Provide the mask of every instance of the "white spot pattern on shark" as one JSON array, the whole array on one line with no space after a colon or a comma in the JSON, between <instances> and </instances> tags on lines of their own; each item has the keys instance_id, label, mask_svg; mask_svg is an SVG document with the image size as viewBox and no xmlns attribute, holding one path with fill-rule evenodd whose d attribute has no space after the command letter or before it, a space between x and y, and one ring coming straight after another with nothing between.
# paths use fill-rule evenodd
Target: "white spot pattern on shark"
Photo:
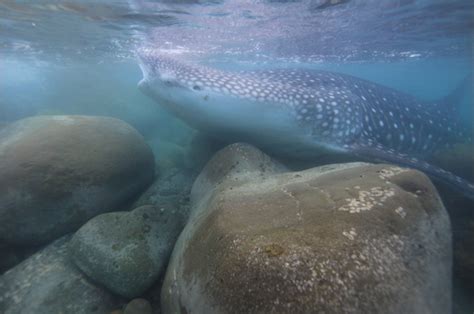
<instances>
[{"instance_id":1,"label":"white spot pattern on shark","mask_svg":"<svg viewBox=\"0 0 474 314\"><path fill-rule=\"evenodd\" d=\"M455 186L461 189L470 197L474 197L474 185L451 173L423 161L424 157L450 146L460 135L468 133L438 105L427 103L422 105L419 99L384 86L362 79L348 75L324 71L297 69L279 69L239 72L223 71L206 67L186 64L170 58L150 53L140 55L141 65L145 77L141 84L149 93L165 102L170 98L170 107L180 101L167 95L166 86L177 86L188 93L187 99L191 103L181 106L180 111L193 110L193 92L197 100L199 96L205 94L205 100L212 100L212 97L219 97L220 103L214 107L231 105L239 106L239 102L249 104L256 115L264 107L284 112L288 118L293 120L295 134L285 134L284 140L299 139L303 149L316 143L327 148L354 154L369 160L392 162L418 169ZM262 123L262 136L268 136L267 129L278 130L279 123L276 119L273 126L271 121L266 124ZM203 117L198 114L188 114L183 118L190 123ZM259 129L251 131L255 137L259 137ZM227 125L216 123L224 132ZM212 116L212 106L204 114ZM248 133L242 122L242 134ZM306 143L300 140L303 136L307 138ZM237 113L241 108L231 108ZM278 144L278 139L271 139Z\"/></svg>"}]
</instances>

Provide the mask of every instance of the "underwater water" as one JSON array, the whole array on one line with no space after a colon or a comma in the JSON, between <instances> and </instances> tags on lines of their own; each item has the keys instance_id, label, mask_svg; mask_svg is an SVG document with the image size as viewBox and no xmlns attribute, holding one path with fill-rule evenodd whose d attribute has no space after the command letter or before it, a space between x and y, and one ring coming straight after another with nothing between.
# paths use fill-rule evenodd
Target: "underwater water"
<instances>
[{"instance_id":1,"label":"underwater water","mask_svg":"<svg viewBox=\"0 0 474 314\"><path fill-rule=\"evenodd\" d=\"M474 313L474 194L474 142L473 81L474 3L466 0L304 0L58 1L0 1L0 269L0 313L251 313L255 312L402 313ZM362 142L353 143L351 130L359 128ZM435 186L424 175L386 164L418 169L427 174ZM348 106L320 109L323 103L343 104ZM365 119L356 117L357 108L363 108ZM315 95L320 99L298 108ZM376 83L361 91L362 82ZM360 160L371 164L349 164Z\"/></svg>"}]
</instances>

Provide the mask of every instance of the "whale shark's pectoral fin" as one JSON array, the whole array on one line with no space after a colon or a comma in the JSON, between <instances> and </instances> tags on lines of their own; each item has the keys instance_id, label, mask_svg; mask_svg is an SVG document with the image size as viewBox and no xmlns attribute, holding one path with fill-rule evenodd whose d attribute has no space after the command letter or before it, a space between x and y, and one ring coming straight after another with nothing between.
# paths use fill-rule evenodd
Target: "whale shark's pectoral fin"
<instances>
[{"instance_id":1,"label":"whale shark's pectoral fin","mask_svg":"<svg viewBox=\"0 0 474 314\"><path fill-rule=\"evenodd\" d=\"M474 184L450 172L436 166L414 157L401 153L378 144L372 144L374 145L354 143L347 147L348 151L357 156L367 160L382 162L390 162L420 170L436 180L438 180L451 186L469 198L474 200Z\"/></svg>"}]
</instances>

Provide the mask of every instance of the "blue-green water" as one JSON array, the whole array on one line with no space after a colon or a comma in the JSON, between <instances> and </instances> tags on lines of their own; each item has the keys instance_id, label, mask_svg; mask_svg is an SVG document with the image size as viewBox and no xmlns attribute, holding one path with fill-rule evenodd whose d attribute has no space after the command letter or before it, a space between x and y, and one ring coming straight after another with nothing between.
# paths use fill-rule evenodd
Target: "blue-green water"
<instances>
[{"instance_id":1,"label":"blue-green water","mask_svg":"<svg viewBox=\"0 0 474 314\"><path fill-rule=\"evenodd\" d=\"M469 1L265 1L86 1L40 1L32 4L21 1L0 1L0 127L28 117L44 115L82 115L114 117L126 122L135 128L152 148L158 171L166 172L167 168L190 169L189 162L182 162L184 152L198 132L141 92L136 85L143 78L135 54L139 48L152 47L175 58L226 70L289 68L319 69L348 74L384 85L428 101L435 101L451 93L474 69L472 49L474 40L474 5ZM472 313L474 309L474 245L474 203L453 191L440 187L441 194L450 216L454 241L453 288L453 308L455 313ZM473 87L472 82L456 105L459 109L458 117L468 129L473 129ZM459 169L452 163L453 169L471 180L474 176L472 165ZM461 160L474 160L471 154ZM5 245L0 237L0 249ZM449 162L456 163L456 157Z\"/></svg>"},{"instance_id":2,"label":"blue-green water","mask_svg":"<svg viewBox=\"0 0 474 314\"><path fill-rule=\"evenodd\" d=\"M2 101L1 115L2 121L11 121L32 115L53 113L74 114L109 115L125 120L144 132L155 129L160 129L163 123L180 123L167 115L166 111L138 90L136 84L143 77L135 59L118 60L96 63L94 59L89 62L81 61L62 64L25 59L20 56L5 55L0 64L3 78L1 82L2 92ZM296 67L327 70L349 74L385 85L418 97L425 100L437 100L449 94L472 69L472 60L465 58L437 58L410 60L386 63L380 62L335 63L297 64ZM238 63L233 64L216 62L212 65L221 68L253 69L257 66ZM467 90L463 103L459 105L467 110L467 103L472 103L472 91ZM275 67L296 66L290 63L275 62ZM464 115L467 123L471 122L468 115Z\"/></svg>"}]
</instances>

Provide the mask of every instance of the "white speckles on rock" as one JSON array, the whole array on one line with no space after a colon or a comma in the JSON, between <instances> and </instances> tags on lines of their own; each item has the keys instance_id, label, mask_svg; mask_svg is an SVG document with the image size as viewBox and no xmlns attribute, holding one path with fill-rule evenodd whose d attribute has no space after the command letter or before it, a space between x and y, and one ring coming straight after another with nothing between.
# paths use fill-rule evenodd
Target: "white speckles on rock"
<instances>
[{"instance_id":1,"label":"white speckles on rock","mask_svg":"<svg viewBox=\"0 0 474 314\"><path fill-rule=\"evenodd\" d=\"M403 220L406 216L406 212L404 208L400 206L396 208L395 211Z\"/></svg>"},{"instance_id":2,"label":"white speckles on rock","mask_svg":"<svg viewBox=\"0 0 474 314\"><path fill-rule=\"evenodd\" d=\"M384 168L379 171L379 175L380 179L385 180L399 174L404 172L409 171L409 170L410 169L393 166L392 167Z\"/></svg>"},{"instance_id":3,"label":"white speckles on rock","mask_svg":"<svg viewBox=\"0 0 474 314\"><path fill-rule=\"evenodd\" d=\"M340 211L346 211L350 213L359 213L373 209L377 205L382 206L385 201L389 198L395 195L395 191L392 187L387 189L380 187L373 187L369 190L365 191L359 191L357 198L347 198L346 201L347 203L339 208Z\"/></svg>"},{"instance_id":4,"label":"white speckles on rock","mask_svg":"<svg viewBox=\"0 0 474 314\"><path fill-rule=\"evenodd\" d=\"M342 232L343 236L344 236L350 240L354 240L357 235L355 228L352 227L349 231L344 231Z\"/></svg>"}]
</instances>

